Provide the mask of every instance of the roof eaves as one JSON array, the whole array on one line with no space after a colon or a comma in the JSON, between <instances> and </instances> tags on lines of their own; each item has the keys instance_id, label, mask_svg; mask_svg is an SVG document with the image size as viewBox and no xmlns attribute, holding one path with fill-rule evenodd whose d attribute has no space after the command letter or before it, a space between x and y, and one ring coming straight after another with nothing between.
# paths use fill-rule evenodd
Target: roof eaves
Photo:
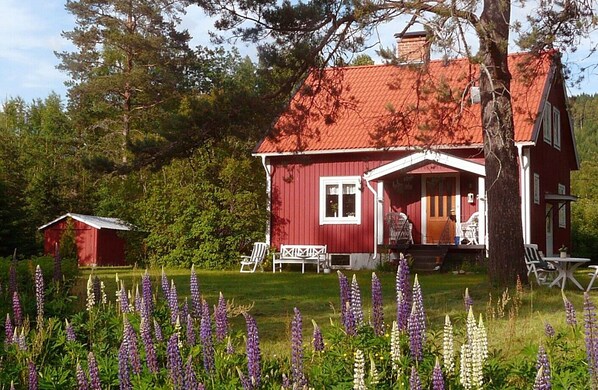
<instances>
[{"instance_id":1,"label":"roof eaves","mask_svg":"<svg viewBox=\"0 0 598 390\"><path fill-rule=\"evenodd\" d=\"M531 141L537 143L543 118L542 111L543 113L545 102L548 102L548 98L556 73L557 66L553 59L551 62L550 70L547 75L544 87L537 111L537 113L534 125L532 132Z\"/></svg>"}]
</instances>

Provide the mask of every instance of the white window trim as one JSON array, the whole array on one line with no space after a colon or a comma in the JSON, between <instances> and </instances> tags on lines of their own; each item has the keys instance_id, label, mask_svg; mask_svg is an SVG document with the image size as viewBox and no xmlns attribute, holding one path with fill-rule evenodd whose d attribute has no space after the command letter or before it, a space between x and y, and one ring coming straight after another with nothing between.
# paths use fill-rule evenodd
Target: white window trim
<instances>
[{"instance_id":1,"label":"white window trim","mask_svg":"<svg viewBox=\"0 0 598 390\"><path fill-rule=\"evenodd\" d=\"M335 177L320 177L320 188L319 195L320 193L319 206L319 219L320 225L331 224L361 224L361 197L362 189L360 176L337 176ZM344 184L353 184L356 186L355 201L355 216L349 217L326 217L326 185L330 185L333 184L341 186Z\"/></svg>"},{"instance_id":2,"label":"white window trim","mask_svg":"<svg viewBox=\"0 0 598 390\"><path fill-rule=\"evenodd\" d=\"M567 217L567 205L563 202L559 202L558 205L558 222L559 228L566 228L567 224L566 225ZM565 185L559 183L558 186L558 193L562 195L566 195L566 189Z\"/></svg>"},{"instance_id":3,"label":"white window trim","mask_svg":"<svg viewBox=\"0 0 598 390\"><path fill-rule=\"evenodd\" d=\"M546 102L544 107L543 116L543 138L546 143L552 144L552 107L550 103Z\"/></svg>"},{"instance_id":4,"label":"white window trim","mask_svg":"<svg viewBox=\"0 0 598 390\"><path fill-rule=\"evenodd\" d=\"M533 175L533 198L534 204L540 204L540 179L539 174L535 173Z\"/></svg>"},{"instance_id":5,"label":"white window trim","mask_svg":"<svg viewBox=\"0 0 598 390\"><path fill-rule=\"evenodd\" d=\"M553 132L553 144L556 149L559 150L561 149L561 128L560 111L555 107L553 107L553 116L552 120Z\"/></svg>"}]
</instances>

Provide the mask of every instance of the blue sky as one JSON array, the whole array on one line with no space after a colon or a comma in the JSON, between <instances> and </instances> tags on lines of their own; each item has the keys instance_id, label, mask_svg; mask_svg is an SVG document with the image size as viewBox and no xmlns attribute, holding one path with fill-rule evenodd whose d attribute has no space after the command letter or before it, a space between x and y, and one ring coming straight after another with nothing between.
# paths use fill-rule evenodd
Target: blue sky
<instances>
[{"instance_id":1,"label":"blue sky","mask_svg":"<svg viewBox=\"0 0 598 390\"><path fill-rule=\"evenodd\" d=\"M65 98L66 90L64 83L68 76L55 68L59 62L53 51L73 51L72 45L61 37L61 32L72 30L75 24L73 18L64 8L64 0L0 0L0 73L0 103L8 98L20 96L29 102L37 98L46 98L52 90ZM210 21L198 8L190 8L184 19L182 27L188 29L193 37L192 46L209 44L207 31L213 26ZM578 94L581 90L590 93L598 93L598 78L596 74L587 74L585 81L580 88L570 88L569 94ZM379 28L379 35L383 45L387 47L393 44L393 33L399 30L393 25L386 25ZM574 56L565 56L565 61L582 65L592 63L583 59L590 43L583 42ZM252 48L241 46L240 51L244 54L252 53ZM525 9L514 9L515 13L525 14ZM598 54L593 60L598 64Z\"/></svg>"}]
</instances>

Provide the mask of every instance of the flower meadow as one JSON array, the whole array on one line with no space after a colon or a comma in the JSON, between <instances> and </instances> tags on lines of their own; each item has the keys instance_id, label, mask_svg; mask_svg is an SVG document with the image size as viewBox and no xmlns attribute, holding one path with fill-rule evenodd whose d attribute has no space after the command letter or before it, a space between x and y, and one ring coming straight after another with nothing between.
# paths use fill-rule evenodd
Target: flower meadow
<instances>
[{"instance_id":1,"label":"flower meadow","mask_svg":"<svg viewBox=\"0 0 598 390\"><path fill-rule=\"evenodd\" d=\"M114 294L107 295L105 283L92 273L87 280L85 309L74 313L69 291L73 277L65 277L59 256L52 267L30 264L24 269L12 263L0 291L7 305L0 349L0 389L404 389L598 389L598 325L594 303L588 294L584 294L583 307L576 308L563 293L564 327L544 323L545 335L516 358L505 359L500 350L489 350L487 323L500 318L515 318L527 298L525 289L518 283L512 297L507 289L498 300L489 300L478 309L468 290L463 291L463 314L444 317L444 323L432 327L426 315L426 299L417 275L411 275L406 260L401 258L396 274L394 297L383 297L381 282L374 272L371 276L371 297L362 297L358 279L338 271L339 297L328 324L320 324L304 319L299 306L293 308L289 326L289 351L279 356L266 356L261 353L259 327L250 307L237 306L222 293L215 302L209 302L202 296L201 282L192 266L188 291L178 291L174 280L163 270L157 284L151 279L148 271L142 272L140 284L130 286L116 276ZM242 316L245 327L233 329L231 318ZM385 318L384 302L395 306L391 318Z\"/></svg>"}]
</instances>

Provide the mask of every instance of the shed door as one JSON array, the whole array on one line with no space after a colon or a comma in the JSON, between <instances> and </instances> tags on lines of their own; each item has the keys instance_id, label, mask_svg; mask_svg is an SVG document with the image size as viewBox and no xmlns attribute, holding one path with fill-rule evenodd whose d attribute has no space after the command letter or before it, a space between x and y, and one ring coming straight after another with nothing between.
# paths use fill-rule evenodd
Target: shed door
<instances>
[{"instance_id":1,"label":"shed door","mask_svg":"<svg viewBox=\"0 0 598 390\"><path fill-rule=\"evenodd\" d=\"M452 243L455 235L455 222L449 218L455 213L456 183L456 178L448 176L429 176L425 178L426 200L426 243Z\"/></svg>"}]
</instances>

